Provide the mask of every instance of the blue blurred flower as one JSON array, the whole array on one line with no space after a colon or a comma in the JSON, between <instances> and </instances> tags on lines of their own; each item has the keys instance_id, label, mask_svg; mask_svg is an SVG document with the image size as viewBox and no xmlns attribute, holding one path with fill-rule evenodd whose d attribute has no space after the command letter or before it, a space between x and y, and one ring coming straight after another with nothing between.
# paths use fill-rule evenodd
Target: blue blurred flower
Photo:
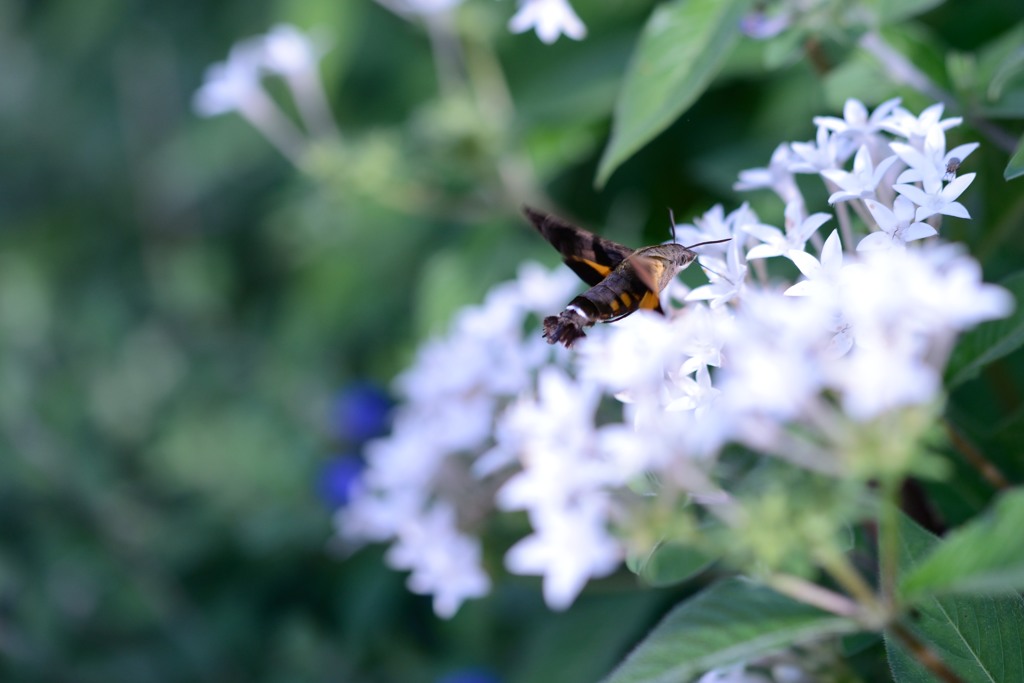
<instances>
[{"instance_id":1,"label":"blue blurred flower","mask_svg":"<svg viewBox=\"0 0 1024 683\"><path fill-rule=\"evenodd\" d=\"M446 674L439 678L436 683L501 683L501 679L494 673L482 668L471 668L460 670Z\"/></svg>"},{"instance_id":2,"label":"blue blurred flower","mask_svg":"<svg viewBox=\"0 0 1024 683\"><path fill-rule=\"evenodd\" d=\"M325 504L332 509L343 507L348 503L354 486L361 476L364 468L364 462L357 455L345 455L334 457L323 465L320 470L316 485L318 495Z\"/></svg>"},{"instance_id":3,"label":"blue blurred flower","mask_svg":"<svg viewBox=\"0 0 1024 683\"><path fill-rule=\"evenodd\" d=\"M357 382L351 384L337 394L330 409L330 426L333 434L336 438L353 446L358 446L370 439L383 434L387 429L391 407L391 400L381 388L371 382Z\"/></svg>"}]
</instances>

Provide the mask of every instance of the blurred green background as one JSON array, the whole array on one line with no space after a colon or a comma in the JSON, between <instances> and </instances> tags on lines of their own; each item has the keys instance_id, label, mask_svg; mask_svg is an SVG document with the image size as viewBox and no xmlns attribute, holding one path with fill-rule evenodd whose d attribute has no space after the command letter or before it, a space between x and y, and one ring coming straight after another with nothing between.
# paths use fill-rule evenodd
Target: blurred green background
<instances>
[{"instance_id":1,"label":"blurred green background","mask_svg":"<svg viewBox=\"0 0 1024 683\"><path fill-rule=\"evenodd\" d=\"M471 0L456 15L462 67L442 83L425 30L364 0L228 0L201 2L106 0L3 0L0 11L0 679L15 681L530 681L591 682L605 673L678 594L638 589L629 574L600 582L565 615L547 614L534 580L509 580L486 601L469 604L449 623L434 619L427 599L406 593L401 575L385 570L378 549L343 559L330 541L336 469L379 424L381 395L422 339L443 331L453 310L476 301L526 259L558 260L516 214L523 201L553 205L614 239L636 245L666 237L669 207L684 221L722 200L729 211L742 201L730 188L739 169L764 165L778 142L813 138L812 115L835 113L849 95L874 103L900 93L913 111L932 102L884 82L839 39L833 47L838 69L822 75L799 55L745 43L696 106L595 191L593 179L628 58L654 1L575 1L590 35L545 46L532 34L510 35L505 28L515 3ZM284 21L321 29L330 43L320 71L342 139L313 149L300 171L237 115L200 119L189 104L208 64L224 59L233 43ZM1021 21L1020 2L947 2L896 37L920 66L955 89L944 55L979 50ZM997 277L1020 260L1021 195L1001 180L1006 152L984 147L963 171L981 171L968 203L976 222L951 222L948 236L974 244ZM769 197L751 197L766 221L780 220L783 207ZM979 138L968 126L950 136L958 143Z\"/></svg>"}]
</instances>

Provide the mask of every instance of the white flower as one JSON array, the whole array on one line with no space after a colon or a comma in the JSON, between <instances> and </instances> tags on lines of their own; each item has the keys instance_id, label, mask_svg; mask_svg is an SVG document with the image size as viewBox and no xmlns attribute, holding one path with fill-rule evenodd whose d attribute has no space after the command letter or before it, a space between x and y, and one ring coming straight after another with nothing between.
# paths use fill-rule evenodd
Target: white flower
<instances>
[{"instance_id":1,"label":"white flower","mask_svg":"<svg viewBox=\"0 0 1024 683\"><path fill-rule=\"evenodd\" d=\"M787 204L795 201L804 202L790 167L794 164L794 156L789 144L780 144L774 149L768 168L757 168L740 171L738 175L739 179L732 187L738 191L747 191L759 189L771 189Z\"/></svg>"},{"instance_id":2,"label":"white flower","mask_svg":"<svg viewBox=\"0 0 1024 683\"><path fill-rule=\"evenodd\" d=\"M687 375L676 378L673 384L678 396L669 401L665 407L666 412L692 411L701 419L711 407L722 391L712 386L710 374L707 365L701 365L696 371L694 379Z\"/></svg>"},{"instance_id":3,"label":"white flower","mask_svg":"<svg viewBox=\"0 0 1024 683\"><path fill-rule=\"evenodd\" d=\"M745 280L747 269L747 265L741 255L739 240L735 239L728 243L729 248L725 260L706 256L699 257L700 263L706 267L710 283L696 288L686 297L686 301L708 301L712 308L722 305L732 300L742 298L745 290Z\"/></svg>"},{"instance_id":4,"label":"white flower","mask_svg":"<svg viewBox=\"0 0 1024 683\"><path fill-rule=\"evenodd\" d=\"M877 223L878 230L866 236L858 243L857 251L861 251L904 246L908 242L932 236L938 234L934 227L922 222L914 222L915 207L909 199L899 195L895 200L892 210L877 201L870 199L865 200L866 206Z\"/></svg>"},{"instance_id":5,"label":"white flower","mask_svg":"<svg viewBox=\"0 0 1024 683\"><path fill-rule=\"evenodd\" d=\"M856 420L868 420L890 410L904 406L925 404L933 400L941 387L941 378L937 370L925 361L905 336L881 345L858 345L838 363L831 373L831 383L838 389L845 413Z\"/></svg>"},{"instance_id":6,"label":"white flower","mask_svg":"<svg viewBox=\"0 0 1024 683\"><path fill-rule=\"evenodd\" d=\"M836 168L846 157L841 158L837 136L831 132L829 128L819 122L815 142L794 142L790 144L792 155L789 170L795 173L809 173L818 174L823 170Z\"/></svg>"},{"instance_id":7,"label":"white flower","mask_svg":"<svg viewBox=\"0 0 1024 683\"><path fill-rule=\"evenodd\" d=\"M881 128L896 135L906 138L914 146L922 145L930 130L937 127L943 130L947 130L962 123L962 117L957 117L941 119L945 106L941 103L936 103L923 110L919 116L915 116L904 108L898 106L887 119L881 123Z\"/></svg>"},{"instance_id":8,"label":"white flower","mask_svg":"<svg viewBox=\"0 0 1024 683\"><path fill-rule=\"evenodd\" d=\"M683 362L683 355L674 336L671 322L664 316L651 311L641 310L616 324L617 332L594 337L588 345L580 350L580 362L581 376L594 381L608 389L613 393L634 389L649 390L662 384L666 367L677 367Z\"/></svg>"},{"instance_id":9,"label":"white flower","mask_svg":"<svg viewBox=\"0 0 1024 683\"><path fill-rule=\"evenodd\" d=\"M816 213L802 220L800 219L803 207L799 204L791 204L786 207L785 233L775 227L762 224L744 226L744 231L752 235L762 242L746 253L747 260L780 256L790 251L803 251L807 242L831 216L825 213Z\"/></svg>"},{"instance_id":10,"label":"white flower","mask_svg":"<svg viewBox=\"0 0 1024 683\"><path fill-rule=\"evenodd\" d=\"M830 204L855 199L874 197L876 189L891 166L898 161L898 156L892 155L882 160L877 166L873 165L869 148L865 145L860 148L854 158L854 163L852 173L839 169L825 169L820 174L834 183L841 189L833 194L828 199Z\"/></svg>"},{"instance_id":11,"label":"white flower","mask_svg":"<svg viewBox=\"0 0 1024 683\"><path fill-rule=\"evenodd\" d=\"M557 268L552 270L532 261L519 266L515 283L518 305L533 313L546 315L563 307L579 288L579 279L569 268Z\"/></svg>"},{"instance_id":12,"label":"white flower","mask_svg":"<svg viewBox=\"0 0 1024 683\"><path fill-rule=\"evenodd\" d=\"M412 519L401 531L396 542L387 553L386 560L393 568L411 571L407 586L411 591L421 594L434 594L433 606L436 614L444 618L452 617L464 600L484 596L490 591L490 580L481 567L481 550L479 540L461 533L455 526L455 510L448 504L438 503L423 515Z\"/></svg>"},{"instance_id":13,"label":"white flower","mask_svg":"<svg viewBox=\"0 0 1024 683\"><path fill-rule=\"evenodd\" d=\"M678 371L683 374L689 374L701 367L709 366L720 366L722 361L721 352L724 341L723 328L728 314L721 308L712 309L707 306L697 304L686 308L673 322L680 349L687 357Z\"/></svg>"},{"instance_id":14,"label":"white flower","mask_svg":"<svg viewBox=\"0 0 1024 683\"><path fill-rule=\"evenodd\" d=\"M717 401L736 414L754 413L785 420L795 416L816 396L821 386L822 378L813 354L823 336L823 305L809 299L793 298L767 292L751 292L731 324L725 352L728 361L723 367L718 387L722 392Z\"/></svg>"},{"instance_id":15,"label":"white flower","mask_svg":"<svg viewBox=\"0 0 1024 683\"><path fill-rule=\"evenodd\" d=\"M826 292L831 292L838 283L840 272L843 266L843 253L838 231L834 230L826 240L822 248L820 261L811 255L803 251L791 251L785 254L797 266L807 279L799 282L788 288L784 293L788 296L804 296Z\"/></svg>"},{"instance_id":16,"label":"white flower","mask_svg":"<svg viewBox=\"0 0 1024 683\"><path fill-rule=\"evenodd\" d=\"M609 574L617 567L623 556L623 551L619 544L608 532L605 526L608 515L607 504L603 497L591 496L563 508L545 508L530 515L534 533L515 544L506 554L505 565L513 574L544 575L543 590L545 600L549 607L559 610L567 608L581 591L588 579Z\"/></svg>"},{"instance_id":17,"label":"white flower","mask_svg":"<svg viewBox=\"0 0 1024 683\"><path fill-rule=\"evenodd\" d=\"M522 0L519 9L509 22L508 28L513 33L521 33L533 28L542 42L552 44L563 34L574 40L582 40L586 35L586 28L567 0Z\"/></svg>"},{"instance_id":18,"label":"white flower","mask_svg":"<svg viewBox=\"0 0 1024 683\"><path fill-rule=\"evenodd\" d=\"M968 156L979 147L979 143L971 143L960 145L946 153L945 131L936 125L927 133L922 151L911 145L895 142L890 144L890 148L907 164L908 168L899 175L896 182L906 184L920 182L926 192L936 192L941 188L942 182L946 177L949 164L955 160L957 167Z\"/></svg>"},{"instance_id":19,"label":"white flower","mask_svg":"<svg viewBox=\"0 0 1024 683\"><path fill-rule=\"evenodd\" d=\"M884 126L901 101L898 97L879 104L869 116L865 105L857 99L851 98L844 103L844 115L842 119L834 117L814 117L813 122L819 126L819 139L823 128L834 132L837 138L835 142L838 146L837 159L841 164L856 150L864 146L873 149L878 139L878 133Z\"/></svg>"},{"instance_id":20,"label":"white flower","mask_svg":"<svg viewBox=\"0 0 1024 683\"><path fill-rule=\"evenodd\" d=\"M197 90L193 98L193 108L200 116L209 117L239 110L247 110L254 106L262 106L266 95L260 82L263 65L263 48L260 40L247 40L237 44L232 48L226 61L215 63L206 69L202 86Z\"/></svg>"},{"instance_id":21,"label":"white flower","mask_svg":"<svg viewBox=\"0 0 1024 683\"><path fill-rule=\"evenodd\" d=\"M316 70L322 50L310 36L293 25L287 24L277 24L263 37L263 67L268 71L286 76L295 74L312 72Z\"/></svg>"},{"instance_id":22,"label":"white flower","mask_svg":"<svg viewBox=\"0 0 1024 683\"><path fill-rule=\"evenodd\" d=\"M676 242L685 245L689 245L726 239L745 241L748 235L742 230L743 226L759 222L757 216L745 201L740 207L725 215L721 204L716 204L701 216L693 219L693 225L681 224L676 227ZM725 254L729 248L728 243L723 242L716 244L710 244L701 248L703 254Z\"/></svg>"},{"instance_id":23,"label":"white flower","mask_svg":"<svg viewBox=\"0 0 1024 683\"><path fill-rule=\"evenodd\" d=\"M918 206L915 216L917 221L922 221L934 215L939 214L961 218L970 218L968 211L964 206L955 200L962 194L973 181L977 174L971 173L957 178L938 191L928 192L911 185L898 184L894 186L895 190Z\"/></svg>"}]
</instances>

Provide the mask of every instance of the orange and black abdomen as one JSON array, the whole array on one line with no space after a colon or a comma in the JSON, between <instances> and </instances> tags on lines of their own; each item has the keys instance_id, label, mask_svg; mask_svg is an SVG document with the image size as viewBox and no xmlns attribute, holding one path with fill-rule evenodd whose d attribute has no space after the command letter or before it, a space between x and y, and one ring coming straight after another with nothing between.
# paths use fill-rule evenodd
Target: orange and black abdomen
<instances>
[{"instance_id":1,"label":"orange and black abdomen","mask_svg":"<svg viewBox=\"0 0 1024 683\"><path fill-rule=\"evenodd\" d=\"M626 316L642 308L661 311L659 297L648 288L631 269L618 268L596 285L574 299L569 305L578 308L591 324L598 322L610 322Z\"/></svg>"}]
</instances>

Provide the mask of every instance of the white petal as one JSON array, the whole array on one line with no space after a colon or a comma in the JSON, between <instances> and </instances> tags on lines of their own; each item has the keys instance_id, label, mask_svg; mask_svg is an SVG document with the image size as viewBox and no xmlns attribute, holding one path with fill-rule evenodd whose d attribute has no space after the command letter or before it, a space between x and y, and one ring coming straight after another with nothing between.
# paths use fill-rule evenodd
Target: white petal
<instances>
[{"instance_id":1,"label":"white petal","mask_svg":"<svg viewBox=\"0 0 1024 683\"><path fill-rule=\"evenodd\" d=\"M898 184L894 186L894 190L911 201L916 205L920 207L930 202L930 196L916 186L909 185ZM917 220L922 220L918 214Z\"/></svg>"},{"instance_id":2,"label":"white petal","mask_svg":"<svg viewBox=\"0 0 1024 683\"><path fill-rule=\"evenodd\" d=\"M963 193L976 177L977 173L970 173L958 177L947 185L941 192L942 197L948 201L955 200Z\"/></svg>"},{"instance_id":3,"label":"white petal","mask_svg":"<svg viewBox=\"0 0 1024 683\"><path fill-rule=\"evenodd\" d=\"M821 263L811 255L802 251L791 250L784 255L791 260L806 277L812 278L818 275L822 268Z\"/></svg>"},{"instance_id":4,"label":"white petal","mask_svg":"<svg viewBox=\"0 0 1024 683\"><path fill-rule=\"evenodd\" d=\"M969 213L965 207L958 202L951 202L946 205L937 212L948 216L969 219L970 217Z\"/></svg>"},{"instance_id":5,"label":"white petal","mask_svg":"<svg viewBox=\"0 0 1024 683\"><path fill-rule=\"evenodd\" d=\"M902 241L907 242L912 241L933 236L938 234L934 227L925 223L913 223L901 232Z\"/></svg>"},{"instance_id":6,"label":"white petal","mask_svg":"<svg viewBox=\"0 0 1024 683\"><path fill-rule=\"evenodd\" d=\"M874 232L862 238L856 247L857 251L867 251L893 248L895 242L889 233L878 231L880 232Z\"/></svg>"}]
</instances>

